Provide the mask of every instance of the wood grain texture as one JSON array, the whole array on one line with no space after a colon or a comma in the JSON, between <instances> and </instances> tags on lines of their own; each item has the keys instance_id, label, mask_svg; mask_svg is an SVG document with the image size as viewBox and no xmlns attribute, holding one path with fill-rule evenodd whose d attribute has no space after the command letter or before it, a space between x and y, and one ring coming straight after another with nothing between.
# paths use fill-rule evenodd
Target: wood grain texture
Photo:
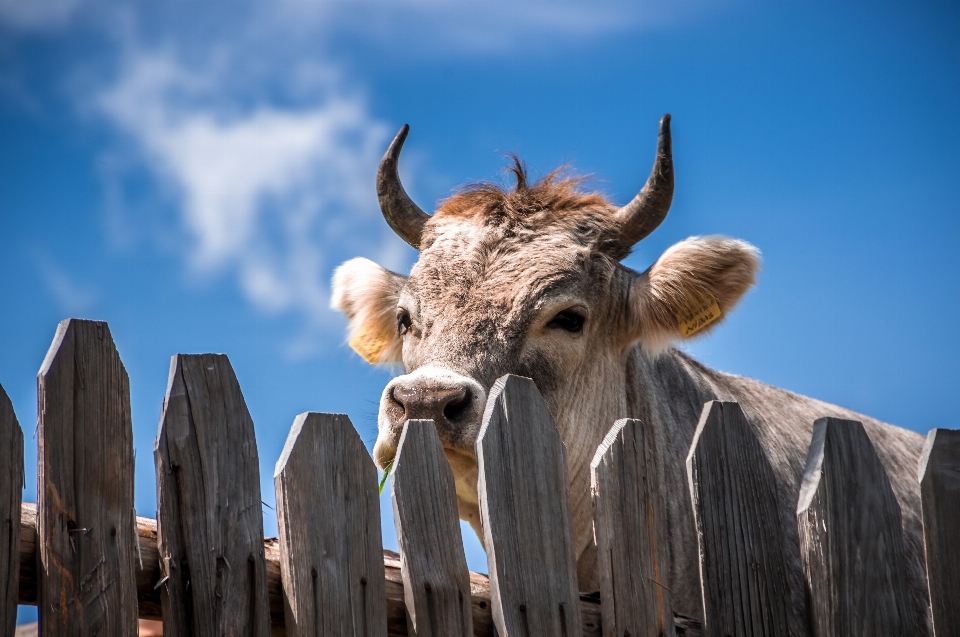
<instances>
[{"instance_id":1,"label":"wood grain texture","mask_svg":"<svg viewBox=\"0 0 960 637\"><path fill-rule=\"evenodd\" d=\"M572 637L582 630L567 489L568 475L565 448L550 414L533 381L527 378L508 375L498 379L491 389L476 447L479 466L479 497L491 585L494 621L501 637L555 636Z\"/></svg>"},{"instance_id":2,"label":"wood grain texture","mask_svg":"<svg viewBox=\"0 0 960 637\"><path fill-rule=\"evenodd\" d=\"M128 378L106 323L69 319L61 322L38 375L38 469L40 561L39 622L43 636L80 635L127 636L135 633L137 625L136 583L135 579L136 537L134 506L134 464Z\"/></svg>"},{"instance_id":3,"label":"wood grain texture","mask_svg":"<svg viewBox=\"0 0 960 637\"><path fill-rule=\"evenodd\" d=\"M813 634L817 636L847 635L884 637L919 635L921 623L913 613L906 586L901 511L883 467L861 423L837 418L823 418L816 421L802 482L797 513L802 562L808 586Z\"/></svg>"},{"instance_id":4,"label":"wood grain texture","mask_svg":"<svg viewBox=\"0 0 960 637\"><path fill-rule=\"evenodd\" d=\"M161 602L165 635L202 637L215 635L235 637L266 637L270 630L257 447L253 425L233 369L225 355L174 355L155 448L158 500L158 543L162 573Z\"/></svg>"},{"instance_id":5,"label":"wood grain texture","mask_svg":"<svg viewBox=\"0 0 960 637\"><path fill-rule=\"evenodd\" d=\"M783 526L777 503L774 472L759 442L736 402L709 401L705 405L687 457L687 471L698 535L704 615L704 634L712 637L761 635L774 636L791 634L787 572L787 555L782 536ZM803 635L803 627L792 633L799 637Z\"/></svg>"},{"instance_id":6,"label":"wood grain texture","mask_svg":"<svg viewBox=\"0 0 960 637\"><path fill-rule=\"evenodd\" d=\"M385 637L387 633L385 588L376 469L359 436L347 416L336 414L304 413L296 418L276 467L274 478L276 493L281 572L283 584L286 634L295 637L312 637L318 635L349 635L357 637Z\"/></svg>"},{"instance_id":7,"label":"wood grain texture","mask_svg":"<svg viewBox=\"0 0 960 637\"><path fill-rule=\"evenodd\" d=\"M936 637L960 637L960 430L934 429L929 432L919 465L919 479L921 488L922 510L927 571L934 629Z\"/></svg>"},{"instance_id":8,"label":"wood grain texture","mask_svg":"<svg viewBox=\"0 0 960 637\"><path fill-rule=\"evenodd\" d=\"M661 578L661 565L667 565L666 515L660 485L659 456L653 430L634 419L621 419L616 422L600 446L591 464L591 481L594 517L594 532L597 545L603 632L605 637L621 637L626 634L636 637L671 636L675 634L669 584Z\"/></svg>"},{"instance_id":9,"label":"wood grain texture","mask_svg":"<svg viewBox=\"0 0 960 637\"><path fill-rule=\"evenodd\" d=\"M473 637L469 573L463 549L453 474L432 420L409 420L404 426L391 476L391 490L400 555L406 603L409 618L408 629L419 637Z\"/></svg>"},{"instance_id":10,"label":"wood grain texture","mask_svg":"<svg viewBox=\"0 0 960 637\"><path fill-rule=\"evenodd\" d=\"M161 619L159 583L162 578L159 566L157 542L156 521L148 518L137 517L143 566L137 570L137 590L140 618L156 620ZM36 504L23 503L21 511L20 558L20 604L36 605ZM399 554L384 549L383 557L386 585L386 601L388 625L387 637L403 637L408 636L403 584ZM264 549L266 561L268 594L270 601L272 637L283 637L285 633L283 608L279 540L275 538L264 538ZM489 581L486 575L470 572L471 603L475 637L492 637L496 634L493 622ZM580 599L583 628L580 634L584 637L601 637L601 612L599 603L590 599ZM678 637L701 637L701 624L694 618L675 614L675 622Z\"/></svg>"},{"instance_id":11,"label":"wood grain texture","mask_svg":"<svg viewBox=\"0 0 960 637\"><path fill-rule=\"evenodd\" d=\"M0 385L0 637L8 637L14 634L17 613L19 577L21 500L24 483L24 444L22 431L14 412L12 404L4 389Z\"/></svg>"}]
</instances>

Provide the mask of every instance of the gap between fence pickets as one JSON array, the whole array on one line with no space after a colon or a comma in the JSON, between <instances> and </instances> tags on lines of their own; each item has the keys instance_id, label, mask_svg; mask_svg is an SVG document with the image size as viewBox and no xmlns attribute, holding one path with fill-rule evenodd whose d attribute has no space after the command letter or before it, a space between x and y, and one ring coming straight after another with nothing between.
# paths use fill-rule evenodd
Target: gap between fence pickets
<instances>
[{"instance_id":1,"label":"gap between fence pickets","mask_svg":"<svg viewBox=\"0 0 960 637\"><path fill-rule=\"evenodd\" d=\"M161 620L159 589L160 574L156 536L156 520L137 516L137 522L139 539L144 568L137 568L136 576L140 619ZM19 604L36 605L36 527L37 505L33 503L22 503L21 511ZM393 551L383 550L386 581L388 635L407 635L406 615L399 555ZM277 538L264 538L268 589L272 622L272 636L284 635L284 627L280 565L279 542ZM475 635L493 635L489 581L484 574L469 572ZM584 627L583 637L600 635L600 604L590 600L581 600L580 604ZM491 627L490 632L480 632L480 627Z\"/></svg>"}]
</instances>

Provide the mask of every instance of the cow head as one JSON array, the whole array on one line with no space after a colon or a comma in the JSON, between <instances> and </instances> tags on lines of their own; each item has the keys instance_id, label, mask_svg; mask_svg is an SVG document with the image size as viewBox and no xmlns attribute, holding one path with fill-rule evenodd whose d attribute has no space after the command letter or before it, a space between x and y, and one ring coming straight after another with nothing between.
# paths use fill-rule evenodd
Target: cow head
<instances>
[{"instance_id":1,"label":"cow head","mask_svg":"<svg viewBox=\"0 0 960 637\"><path fill-rule=\"evenodd\" d=\"M346 261L334 274L333 305L348 316L351 346L371 363L402 363L406 373L392 380L382 393L374 458L382 468L394 457L404 421L413 418L433 419L455 475L461 517L480 530L475 444L488 391L497 378L508 373L532 377L549 407L567 447L571 481L570 496L578 554L590 543L589 462L603 436L616 419L627 416L625 362L637 346L652 358L677 338L712 328L718 315L727 313L753 283L758 266L758 252L745 242L717 237L691 238L671 247L647 271L639 273L619 264L635 245L666 217L674 191L669 114L661 122L657 158L648 182L633 201L619 209L601 195L582 192L579 180L556 172L531 185L521 164L515 164L516 187L508 192L490 184L470 187L447 199L431 217L405 194L397 174L397 162L408 128L401 129L382 161L378 178L379 203L390 227L421 253L409 276L392 273L365 259Z\"/></svg>"}]
</instances>

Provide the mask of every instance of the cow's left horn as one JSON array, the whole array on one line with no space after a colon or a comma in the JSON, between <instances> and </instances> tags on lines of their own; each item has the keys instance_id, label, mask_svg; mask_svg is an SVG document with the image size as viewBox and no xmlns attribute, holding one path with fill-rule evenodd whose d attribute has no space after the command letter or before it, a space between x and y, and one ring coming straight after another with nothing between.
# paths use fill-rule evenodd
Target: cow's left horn
<instances>
[{"instance_id":1,"label":"cow's left horn","mask_svg":"<svg viewBox=\"0 0 960 637\"><path fill-rule=\"evenodd\" d=\"M654 231L665 218L671 205L674 188L674 178L670 126L671 116L665 113L660 122L657 156L651 173L639 194L616 213L620 230L619 243L628 249Z\"/></svg>"},{"instance_id":2,"label":"cow's left horn","mask_svg":"<svg viewBox=\"0 0 960 637\"><path fill-rule=\"evenodd\" d=\"M390 227L404 240L414 248L419 249L422 231L425 224L430 216L415 204L405 191L401 183L398 172L398 159L410 127L405 124L400 130L388 148L379 165L377 181L377 192L381 210Z\"/></svg>"}]
</instances>

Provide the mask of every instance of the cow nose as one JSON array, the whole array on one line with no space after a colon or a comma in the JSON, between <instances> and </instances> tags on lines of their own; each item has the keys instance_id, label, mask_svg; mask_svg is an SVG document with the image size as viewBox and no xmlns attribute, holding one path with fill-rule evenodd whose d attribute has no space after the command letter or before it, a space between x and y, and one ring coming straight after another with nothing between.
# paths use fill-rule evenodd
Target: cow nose
<instances>
[{"instance_id":1,"label":"cow nose","mask_svg":"<svg viewBox=\"0 0 960 637\"><path fill-rule=\"evenodd\" d=\"M404 420L417 419L430 419L439 424L444 421L453 422L459 419L470 405L472 396L469 388L464 387L450 388L411 388L397 387L392 390L391 398L404 409Z\"/></svg>"}]
</instances>

